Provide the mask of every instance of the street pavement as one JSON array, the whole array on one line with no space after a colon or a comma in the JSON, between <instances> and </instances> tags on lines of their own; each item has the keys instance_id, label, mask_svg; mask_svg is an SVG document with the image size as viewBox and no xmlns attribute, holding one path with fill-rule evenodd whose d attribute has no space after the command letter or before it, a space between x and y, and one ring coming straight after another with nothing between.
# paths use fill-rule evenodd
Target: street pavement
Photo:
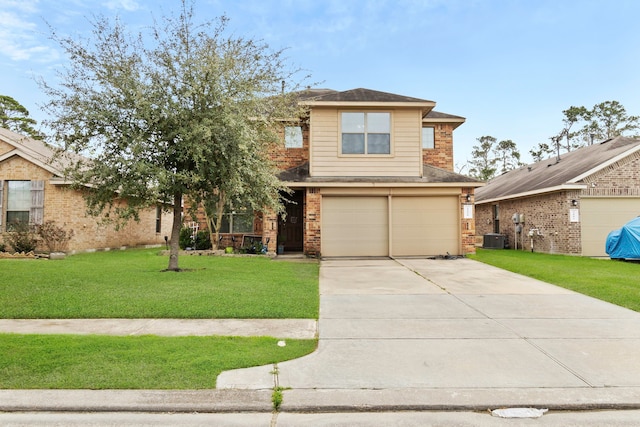
<instances>
[{"instance_id":1,"label":"street pavement","mask_svg":"<svg viewBox=\"0 0 640 427\"><path fill-rule=\"evenodd\" d=\"M296 335L319 334L319 350L308 356L280 364L225 372L218 377L216 390L171 391L151 390L0 390L0 411L179 412L205 412L228 414L249 411L254 414L271 413L271 393L275 386L284 388L281 412L277 415L277 425L346 425L336 421L351 419L358 426L357 413L387 414L392 417L416 411L451 411L444 419L462 410L469 417L481 416L486 421L488 408L531 407L551 409L539 420L560 420L558 411L627 410L612 413L611 425L625 425L640 410L640 313L467 259L327 259L320 263L320 322L306 321L296 325ZM223 327L204 322L174 325L167 321L150 323L155 329L160 325L176 334L208 334ZM282 331L271 333L266 325L245 326L248 334L281 336ZM106 323L126 334L141 332L138 323L133 333L117 322ZM457 424L453 420L434 425L488 425L462 420ZM304 414L310 423L287 424L287 420L301 420ZM581 412L579 417L591 415L594 421L601 412ZM237 324L230 333L242 329Z\"/></svg>"}]
</instances>

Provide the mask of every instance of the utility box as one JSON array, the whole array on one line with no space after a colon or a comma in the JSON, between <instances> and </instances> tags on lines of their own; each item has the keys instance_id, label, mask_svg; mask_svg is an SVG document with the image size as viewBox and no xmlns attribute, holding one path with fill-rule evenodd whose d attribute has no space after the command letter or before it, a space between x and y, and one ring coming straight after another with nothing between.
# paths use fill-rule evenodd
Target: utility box
<instances>
[{"instance_id":1,"label":"utility box","mask_svg":"<svg viewBox=\"0 0 640 427\"><path fill-rule=\"evenodd\" d=\"M494 233L490 233L483 236L483 248L494 249L504 249L505 245L505 236L501 234Z\"/></svg>"}]
</instances>

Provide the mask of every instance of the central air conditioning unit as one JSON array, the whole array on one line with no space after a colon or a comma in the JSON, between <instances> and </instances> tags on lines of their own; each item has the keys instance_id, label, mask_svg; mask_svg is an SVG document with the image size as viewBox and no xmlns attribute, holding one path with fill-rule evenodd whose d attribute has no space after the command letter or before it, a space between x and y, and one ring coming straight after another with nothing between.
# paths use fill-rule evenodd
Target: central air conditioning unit
<instances>
[{"instance_id":1,"label":"central air conditioning unit","mask_svg":"<svg viewBox=\"0 0 640 427\"><path fill-rule=\"evenodd\" d=\"M483 235L483 248L494 249L504 249L505 245L505 236L501 234L493 233Z\"/></svg>"}]
</instances>

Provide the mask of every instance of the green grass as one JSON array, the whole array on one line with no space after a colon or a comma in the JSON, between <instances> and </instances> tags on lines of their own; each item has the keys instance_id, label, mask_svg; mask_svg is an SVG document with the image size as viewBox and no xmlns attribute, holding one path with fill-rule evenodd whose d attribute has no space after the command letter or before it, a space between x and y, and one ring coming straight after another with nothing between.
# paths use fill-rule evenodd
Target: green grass
<instances>
[{"instance_id":1,"label":"green grass","mask_svg":"<svg viewBox=\"0 0 640 427\"><path fill-rule=\"evenodd\" d=\"M126 337L57 335L30 335L0 334L0 388L6 389L215 389L217 375L226 370L268 364L299 357L314 351L317 340L286 340L286 347L279 347L275 338L264 337L254 338L224 337L174 337L170 338L153 336Z\"/></svg>"},{"instance_id":2,"label":"green grass","mask_svg":"<svg viewBox=\"0 0 640 427\"><path fill-rule=\"evenodd\" d=\"M318 282L318 264L275 261L262 257L181 256L180 267L188 271L166 272L168 257L158 255L158 250L127 250L73 255L58 261L1 259L0 264L0 318L317 318L319 307Z\"/></svg>"},{"instance_id":3,"label":"green grass","mask_svg":"<svg viewBox=\"0 0 640 427\"><path fill-rule=\"evenodd\" d=\"M488 250L478 249L476 255L470 255L469 258L556 285L640 312L640 264L604 259L595 259L583 257L562 255L556 255L509 250Z\"/></svg>"}]
</instances>

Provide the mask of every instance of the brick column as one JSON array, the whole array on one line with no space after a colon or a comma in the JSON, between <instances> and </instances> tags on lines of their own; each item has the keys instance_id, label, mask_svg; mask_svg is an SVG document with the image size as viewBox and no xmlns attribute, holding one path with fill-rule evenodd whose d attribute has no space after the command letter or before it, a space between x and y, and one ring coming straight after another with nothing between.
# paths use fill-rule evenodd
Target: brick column
<instances>
[{"instance_id":1,"label":"brick column","mask_svg":"<svg viewBox=\"0 0 640 427\"><path fill-rule=\"evenodd\" d=\"M262 218L262 239L264 243L269 239L267 246L267 251L271 253L277 253L277 231L278 219L277 214L270 210L263 213Z\"/></svg>"},{"instance_id":2,"label":"brick column","mask_svg":"<svg viewBox=\"0 0 640 427\"><path fill-rule=\"evenodd\" d=\"M321 221L320 215L321 199L320 189L316 188L307 188L306 192L304 212L304 248L303 248L305 255L319 257L320 253L321 231L320 227Z\"/></svg>"}]
</instances>

